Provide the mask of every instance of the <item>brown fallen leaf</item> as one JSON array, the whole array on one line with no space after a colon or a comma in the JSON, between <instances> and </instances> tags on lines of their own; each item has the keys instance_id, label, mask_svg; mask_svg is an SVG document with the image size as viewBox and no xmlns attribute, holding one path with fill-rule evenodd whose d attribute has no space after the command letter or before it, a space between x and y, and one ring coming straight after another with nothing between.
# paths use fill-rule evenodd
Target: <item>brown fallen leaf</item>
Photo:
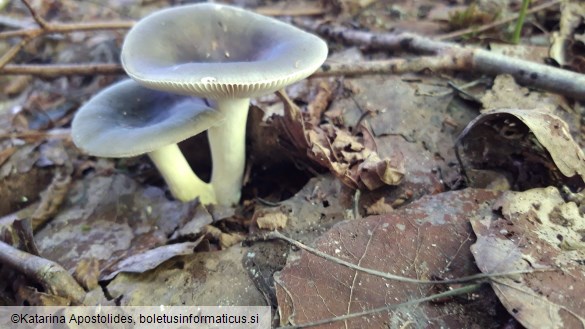
<instances>
[{"instance_id":1,"label":"brown fallen leaf","mask_svg":"<svg viewBox=\"0 0 585 329\"><path fill-rule=\"evenodd\" d=\"M555 271L538 272L510 277L493 278L491 284L503 305L526 328L585 328L585 266L582 261L585 257L585 244L582 239L585 228L585 219L574 202L565 202L556 188L549 187L529 190L524 192L504 192L493 206L502 214L495 218L483 217L472 217L471 222L478 241L471 248L478 266L482 272L486 273L549 268Z\"/></svg>"},{"instance_id":2,"label":"brown fallen leaf","mask_svg":"<svg viewBox=\"0 0 585 329\"><path fill-rule=\"evenodd\" d=\"M173 244L162 246L149 250L140 254L136 254L122 260L101 274L100 279L102 281L109 281L121 272L132 273L142 273L154 269L164 262L174 257L184 255L192 254L195 248L201 241L203 237L202 237L196 241Z\"/></svg>"},{"instance_id":3,"label":"brown fallen leaf","mask_svg":"<svg viewBox=\"0 0 585 329\"><path fill-rule=\"evenodd\" d=\"M391 274L424 280L456 278L477 273L469 247L472 242L472 233L468 223L469 218L492 217L491 204L500 193L492 191L468 189L424 197L389 214L342 222L336 225L313 243L318 250L354 264ZM433 286L408 283L385 279L353 270L301 250L300 254L293 255L285 267L275 278L281 325L290 324L299 325L407 301L435 293ZM318 328L371 328L386 327L390 322L399 326L409 322L415 327L469 328L506 320L501 317L494 316L497 304L491 291L482 291L480 296L471 300L466 298L450 300L435 304L426 304L369 315L323 326Z\"/></svg>"},{"instance_id":4,"label":"brown fallen leaf","mask_svg":"<svg viewBox=\"0 0 585 329\"><path fill-rule=\"evenodd\" d=\"M285 105L285 117L274 117L285 135L292 143L298 153L305 154L314 162L323 167L327 168L346 185L354 189L366 189L373 190L388 185L399 185L404 175L404 170L401 159L381 159L374 150L366 148L363 141L331 124L324 124L316 126L304 120L300 110L283 92L277 92L279 96Z\"/></svg>"},{"instance_id":5,"label":"brown fallen leaf","mask_svg":"<svg viewBox=\"0 0 585 329\"><path fill-rule=\"evenodd\" d=\"M506 109L484 112L474 120L470 122L458 138L457 148L462 147L463 160L477 168L507 170L517 178L513 185L517 188L523 189L553 185L568 185L576 189L585 186L585 155L579 146L573 139L565 122L558 117L544 110Z\"/></svg>"}]
</instances>

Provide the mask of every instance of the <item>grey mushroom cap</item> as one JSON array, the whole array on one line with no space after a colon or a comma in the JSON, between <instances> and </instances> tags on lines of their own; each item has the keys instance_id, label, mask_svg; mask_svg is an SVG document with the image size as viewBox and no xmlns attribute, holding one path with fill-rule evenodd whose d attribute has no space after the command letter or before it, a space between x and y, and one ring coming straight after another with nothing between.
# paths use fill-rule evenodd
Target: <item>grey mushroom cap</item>
<instances>
[{"instance_id":1,"label":"grey mushroom cap","mask_svg":"<svg viewBox=\"0 0 585 329\"><path fill-rule=\"evenodd\" d=\"M207 3L164 9L148 16L138 22L128 33L123 45L121 59L125 70L134 79L146 87L177 93L217 99L232 98L250 98L268 94L307 77L320 67L327 57L328 49L326 43L318 37L275 19L256 14L236 7Z\"/></svg>"},{"instance_id":2,"label":"grey mushroom cap","mask_svg":"<svg viewBox=\"0 0 585 329\"><path fill-rule=\"evenodd\" d=\"M132 80L126 80L108 87L96 95L79 109L72 123L72 138L76 146L89 154L102 157L129 157L151 152L164 146L177 143L217 125L221 124L224 116L219 112L209 107L204 99L193 97L183 96L145 88Z\"/></svg>"}]
</instances>

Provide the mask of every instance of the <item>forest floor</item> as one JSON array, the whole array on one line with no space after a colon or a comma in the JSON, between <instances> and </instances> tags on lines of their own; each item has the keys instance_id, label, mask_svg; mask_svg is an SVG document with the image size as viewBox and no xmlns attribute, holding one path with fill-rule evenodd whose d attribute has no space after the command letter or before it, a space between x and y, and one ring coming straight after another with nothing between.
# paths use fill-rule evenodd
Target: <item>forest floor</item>
<instances>
[{"instance_id":1,"label":"forest floor","mask_svg":"<svg viewBox=\"0 0 585 329\"><path fill-rule=\"evenodd\" d=\"M0 304L14 305L271 305L275 326L320 324L318 328L585 328L585 184L584 125L585 75L585 4L579 1L531 1L523 24L518 24L523 1L338 0L304 1L233 0L224 2L283 20L322 37L329 44L329 58L314 75L287 88L285 94L253 98L247 128L247 161L241 200L237 206L203 206L197 201L182 203L174 200L160 174L146 156L117 159L93 157L79 150L71 141L71 121L79 107L110 84L127 78L120 65L120 51L127 31L135 21L159 9L196 1L157 0L93 1L55 0L0 1L0 155ZM194 171L207 181L212 166L205 133L179 143ZM40 275L48 265L56 267L54 277Z\"/></svg>"}]
</instances>

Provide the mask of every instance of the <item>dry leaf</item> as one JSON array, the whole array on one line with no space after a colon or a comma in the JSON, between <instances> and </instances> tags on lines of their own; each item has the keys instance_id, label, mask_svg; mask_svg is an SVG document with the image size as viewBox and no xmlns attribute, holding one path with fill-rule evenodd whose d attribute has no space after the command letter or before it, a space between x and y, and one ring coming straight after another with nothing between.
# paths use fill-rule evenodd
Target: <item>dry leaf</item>
<instances>
[{"instance_id":1,"label":"dry leaf","mask_svg":"<svg viewBox=\"0 0 585 329\"><path fill-rule=\"evenodd\" d=\"M167 245L158 247L139 254L133 255L120 261L107 271L102 273L100 280L105 281L110 280L121 272L134 273L142 273L154 269L164 262L174 257L193 253L194 248L201 242L202 238L193 242L187 242Z\"/></svg>"},{"instance_id":2,"label":"dry leaf","mask_svg":"<svg viewBox=\"0 0 585 329\"><path fill-rule=\"evenodd\" d=\"M346 185L352 188L365 188L372 190L388 185L399 185L404 175L404 169L402 165L402 159L382 159L372 150L366 148L360 139L330 124L315 126L303 120L298 107L283 93L278 93L285 106L285 116L275 118L283 130L296 148L298 152L306 152L308 157L318 164L328 169Z\"/></svg>"},{"instance_id":3,"label":"dry leaf","mask_svg":"<svg viewBox=\"0 0 585 329\"><path fill-rule=\"evenodd\" d=\"M552 185L568 185L574 188L585 186L585 155L579 146L573 139L565 122L547 111L537 110L511 109L503 109L483 113L470 123L460 135L458 145L463 145L464 162L469 162L473 167L490 169L507 170L518 179L514 183L516 187L522 189Z\"/></svg>"},{"instance_id":4,"label":"dry leaf","mask_svg":"<svg viewBox=\"0 0 585 329\"><path fill-rule=\"evenodd\" d=\"M480 217L472 218L471 222L478 241L471 247L478 266L485 273L504 272L508 271L550 269L550 271L492 279L491 284L499 299L513 316L523 325L528 328L585 328L585 266L582 261L585 257L585 244L582 239L585 228L585 219L574 202L565 202L555 188L549 187L520 192L507 192L501 195L494 207L502 212L498 218Z\"/></svg>"},{"instance_id":5,"label":"dry leaf","mask_svg":"<svg viewBox=\"0 0 585 329\"><path fill-rule=\"evenodd\" d=\"M469 247L472 242L472 233L468 223L469 218L491 216L492 210L490 204L500 193L491 191L469 189L425 197L389 214L339 223L320 237L315 243L315 247L321 251L358 265L388 273L419 279L453 278L474 274L476 270ZM294 255L283 270L275 277L281 325L289 323L297 325L399 303L432 294L434 289L429 285L420 285L384 279L350 269L301 250L300 255ZM489 291L483 291L477 300L453 300L438 304L426 304L378 313L328 325L318 328L370 328L387 327L390 322L398 327L408 323L415 327L470 328L483 322L492 324L502 320L489 315L498 306Z\"/></svg>"}]
</instances>

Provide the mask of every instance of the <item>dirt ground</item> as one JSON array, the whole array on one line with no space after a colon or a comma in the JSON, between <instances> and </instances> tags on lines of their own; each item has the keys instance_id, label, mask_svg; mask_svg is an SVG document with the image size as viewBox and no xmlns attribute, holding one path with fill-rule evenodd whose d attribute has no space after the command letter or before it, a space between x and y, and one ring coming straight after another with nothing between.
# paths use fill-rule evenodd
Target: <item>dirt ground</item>
<instances>
[{"instance_id":1,"label":"dirt ground","mask_svg":"<svg viewBox=\"0 0 585 329\"><path fill-rule=\"evenodd\" d=\"M273 311L273 326L345 328L585 328L585 194L584 120L585 80L585 4L576 0L552 1L490 0L413 1L361 0L281 1L245 0L221 1L286 22L323 38L330 50L326 61L315 73L279 92L252 98L246 131L246 163L240 202L232 206L177 201L153 162L146 155L121 158L96 157L77 148L71 137L71 122L79 108L111 84L128 78L119 60L127 31L141 18L163 8L200 2L169 0L16 0L0 2L0 159L0 305L269 305ZM195 174L209 182L213 167L205 132L178 143ZM55 271L51 277L41 275L48 265Z\"/></svg>"}]
</instances>

